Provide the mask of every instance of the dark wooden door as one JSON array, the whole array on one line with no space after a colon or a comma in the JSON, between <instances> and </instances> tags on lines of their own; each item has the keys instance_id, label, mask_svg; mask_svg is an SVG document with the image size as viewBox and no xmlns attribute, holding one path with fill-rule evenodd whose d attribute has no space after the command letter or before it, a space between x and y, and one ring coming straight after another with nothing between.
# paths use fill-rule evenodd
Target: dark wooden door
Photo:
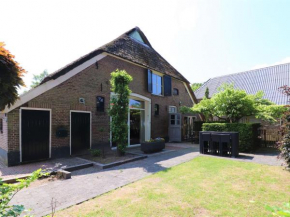
<instances>
[{"instance_id":1,"label":"dark wooden door","mask_svg":"<svg viewBox=\"0 0 290 217\"><path fill-rule=\"evenodd\" d=\"M91 148L90 147L90 114L88 113L72 112L71 115L71 152L72 154L76 154L83 150Z\"/></svg>"},{"instance_id":2,"label":"dark wooden door","mask_svg":"<svg viewBox=\"0 0 290 217\"><path fill-rule=\"evenodd\" d=\"M40 160L49 158L49 148L50 126L50 111L32 110L21 110L21 115L22 119L21 126L21 131L22 153L22 162L26 162Z\"/></svg>"}]
</instances>

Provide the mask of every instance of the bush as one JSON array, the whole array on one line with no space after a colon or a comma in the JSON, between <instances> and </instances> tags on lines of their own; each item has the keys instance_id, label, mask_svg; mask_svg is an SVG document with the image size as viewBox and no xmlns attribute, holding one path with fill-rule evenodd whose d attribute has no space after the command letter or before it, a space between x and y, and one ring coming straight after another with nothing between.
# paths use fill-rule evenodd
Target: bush
<instances>
[{"instance_id":1,"label":"bush","mask_svg":"<svg viewBox=\"0 0 290 217\"><path fill-rule=\"evenodd\" d=\"M97 157L101 156L101 150L97 149L93 149L89 152L91 152L92 156Z\"/></svg>"},{"instance_id":2,"label":"bush","mask_svg":"<svg viewBox=\"0 0 290 217\"><path fill-rule=\"evenodd\" d=\"M290 171L290 110L286 111L283 118L283 124L281 127L281 133L283 136L283 140L278 142L278 147L280 151L280 153L279 157L284 159L286 164L286 168Z\"/></svg>"},{"instance_id":3,"label":"bush","mask_svg":"<svg viewBox=\"0 0 290 217\"><path fill-rule=\"evenodd\" d=\"M261 125L257 123L204 123L202 126L203 131L208 131L229 132L239 132L239 151L242 152L248 152L252 151L258 147L260 143L258 137L258 129Z\"/></svg>"}]
</instances>

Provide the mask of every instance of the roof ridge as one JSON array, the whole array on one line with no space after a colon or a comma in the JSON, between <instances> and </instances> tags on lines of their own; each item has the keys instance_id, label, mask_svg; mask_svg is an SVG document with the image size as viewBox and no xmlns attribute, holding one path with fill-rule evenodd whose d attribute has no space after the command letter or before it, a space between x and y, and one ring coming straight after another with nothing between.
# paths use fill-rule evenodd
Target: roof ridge
<instances>
[{"instance_id":1,"label":"roof ridge","mask_svg":"<svg viewBox=\"0 0 290 217\"><path fill-rule=\"evenodd\" d=\"M148 63L148 60L144 62L144 60L137 61L133 58L127 58L123 56L122 58L126 59L131 62L140 64L140 65L151 68L164 74L167 74L178 79L187 82L189 81L179 72L166 60L152 47L149 41L145 35L138 26L137 26L125 32L118 37L113 40L90 52L84 55L70 63L48 75L41 83L40 85L52 79L56 79L56 78L65 74L69 71L88 60L97 55L103 52L113 55L121 57L117 49L119 47L126 46L126 40L129 41L129 40L133 43L139 44L140 48L144 49L144 52L147 48L148 53L146 57L150 54L151 59ZM130 32L137 30L140 35L145 43L141 43L129 36ZM159 58L159 66L156 61L157 60L153 60L155 54L155 58ZM152 65L149 65L151 61Z\"/></svg>"}]
</instances>

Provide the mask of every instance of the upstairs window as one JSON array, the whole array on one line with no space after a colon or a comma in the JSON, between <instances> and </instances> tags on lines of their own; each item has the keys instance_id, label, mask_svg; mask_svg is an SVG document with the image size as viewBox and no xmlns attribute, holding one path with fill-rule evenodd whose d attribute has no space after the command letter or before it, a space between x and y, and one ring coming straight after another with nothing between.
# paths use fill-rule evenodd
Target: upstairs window
<instances>
[{"instance_id":1,"label":"upstairs window","mask_svg":"<svg viewBox=\"0 0 290 217\"><path fill-rule=\"evenodd\" d=\"M105 98L101 96L97 96L97 112L104 112L105 110Z\"/></svg>"},{"instance_id":2,"label":"upstairs window","mask_svg":"<svg viewBox=\"0 0 290 217\"><path fill-rule=\"evenodd\" d=\"M179 90L177 88L173 88L173 95L179 95Z\"/></svg>"},{"instance_id":3,"label":"upstairs window","mask_svg":"<svg viewBox=\"0 0 290 217\"><path fill-rule=\"evenodd\" d=\"M162 81L162 77L159 75L152 73L152 94L157 95L162 95L162 88L163 86Z\"/></svg>"},{"instance_id":4,"label":"upstairs window","mask_svg":"<svg viewBox=\"0 0 290 217\"><path fill-rule=\"evenodd\" d=\"M176 106L169 106L169 113L177 113L177 109Z\"/></svg>"},{"instance_id":5,"label":"upstairs window","mask_svg":"<svg viewBox=\"0 0 290 217\"><path fill-rule=\"evenodd\" d=\"M130 37L135 39L140 42L145 44L144 41L138 31L134 30L136 31L131 32L129 35Z\"/></svg>"},{"instance_id":6,"label":"upstairs window","mask_svg":"<svg viewBox=\"0 0 290 217\"><path fill-rule=\"evenodd\" d=\"M151 94L162 96L171 96L172 94L172 84L171 86L172 81L171 77L167 75L163 75L158 73L153 73L149 68L147 71L147 82L148 92L153 93Z\"/></svg>"},{"instance_id":7,"label":"upstairs window","mask_svg":"<svg viewBox=\"0 0 290 217\"><path fill-rule=\"evenodd\" d=\"M154 113L156 116L159 115L159 104L155 104L154 109Z\"/></svg>"}]
</instances>

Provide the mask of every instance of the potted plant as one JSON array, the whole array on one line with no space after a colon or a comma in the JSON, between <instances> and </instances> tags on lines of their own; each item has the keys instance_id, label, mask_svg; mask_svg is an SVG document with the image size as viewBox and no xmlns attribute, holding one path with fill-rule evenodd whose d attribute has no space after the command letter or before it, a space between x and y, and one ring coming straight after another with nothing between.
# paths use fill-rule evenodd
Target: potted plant
<instances>
[{"instance_id":1,"label":"potted plant","mask_svg":"<svg viewBox=\"0 0 290 217\"><path fill-rule=\"evenodd\" d=\"M152 153L156 152L161 151L165 148L165 140L162 138L158 138L154 139L151 139L141 143L141 151L143 151L145 153Z\"/></svg>"}]
</instances>

